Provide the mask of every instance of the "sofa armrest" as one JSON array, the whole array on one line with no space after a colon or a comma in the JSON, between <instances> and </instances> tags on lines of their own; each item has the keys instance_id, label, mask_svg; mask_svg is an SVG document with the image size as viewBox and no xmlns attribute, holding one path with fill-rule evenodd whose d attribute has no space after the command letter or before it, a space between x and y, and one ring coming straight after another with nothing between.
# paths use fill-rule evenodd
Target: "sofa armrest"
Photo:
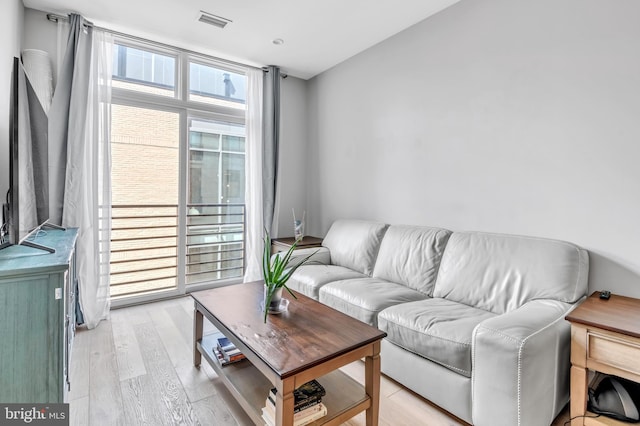
<instances>
[{"instance_id":1,"label":"sofa armrest","mask_svg":"<svg viewBox=\"0 0 640 426\"><path fill-rule=\"evenodd\" d=\"M474 329L472 348L472 414L474 425L549 425L568 400L569 395L570 347L570 326L563 318L574 305L552 300L534 300L513 311L484 321Z\"/></svg>"},{"instance_id":2,"label":"sofa armrest","mask_svg":"<svg viewBox=\"0 0 640 426\"><path fill-rule=\"evenodd\" d=\"M330 265L330 253L328 248L324 247L314 247L312 248L298 249L294 250L291 257L289 262L288 267L294 266L304 260L307 256L312 255L307 262L307 264L311 264ZM277 256L282 257L286 255L286 251L273 254L272 259Z\"/></svg>"}]
</instances>

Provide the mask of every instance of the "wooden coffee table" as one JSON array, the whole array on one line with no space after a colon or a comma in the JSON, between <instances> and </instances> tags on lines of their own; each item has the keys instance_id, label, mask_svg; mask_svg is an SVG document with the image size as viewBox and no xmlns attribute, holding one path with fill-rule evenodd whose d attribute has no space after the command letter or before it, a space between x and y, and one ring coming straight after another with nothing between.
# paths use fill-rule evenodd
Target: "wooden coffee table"
<instances>
[{"instance_id":1,"label":"wooden coffee table","mask_svg":"<svg viewBox=\"0 0 640 426\"><path fill-rule=\"evenodd\" d=\"M299 293L296 300L285 291L285 297L290 301L287 312L277 315L269 315L265 324L260 306L263 296L263 282L252 282L190 293L195 302L194 323L194 366L200 366L203 355L256 425L263 425L262 412L270 388L277 388L276 413L276 425L293 426L294 389L313 379L317 379L327 391L323 401L329 413L312 425L338 425L366 409L366 425L378 425L380 374L380 343L386 333L337 311ZM247 360L224 366L218 362L213 350L217 340L211 335L203 335L203 317L205 317L246 355ZM339 370L343 365L365 358L365 387Z\"/></svg>"}]
</instances>

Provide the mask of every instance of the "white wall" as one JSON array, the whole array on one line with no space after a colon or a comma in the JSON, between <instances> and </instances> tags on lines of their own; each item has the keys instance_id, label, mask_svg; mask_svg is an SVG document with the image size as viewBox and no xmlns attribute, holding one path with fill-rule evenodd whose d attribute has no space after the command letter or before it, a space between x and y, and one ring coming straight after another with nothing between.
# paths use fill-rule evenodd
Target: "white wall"
<instances>
[{"instance_id":1,"label":"white wall","mask_svg":"<svg viewBox=\"0 0 640 426\"><path fill-rule=\"evenodd\" d=\"M323 235L333 220L340 217L375 219L389 223L440 226L455 230L474 230L531 235L572 241L591 251L590 290L605 289L640 298L640 24L640 3L635 0L527 0L465 0L309 81L309 211L312 233Z\"/></svg>"},{"instance_id":2,"label":"white wall","mask_svg":"<svg viewBox=\"0 0 640 426\"><path fill-rule=\"evenodd\" d=\"M24 17L23 49L36 49L44 51L48 53L52 65L54 81L54 88L57 81L57 24L48 20L46 16L48 13L29 8L25 8Z\"/></svg>"},{"instance_id":3,"label":"white wall","mask_svg":"<svg viewBox=\"0 0 640 426\"><path fill-rule=\"evenodd\" d=\"M278 201L276 215L277 229L276 236L285 237L293 236L293 213L291 209L295 209L297 219L301 218L306 207L307 172L305 160L307 156L307 102L306 81L290 76L281 81L281 127L279 153Z\"/></svg>"},{"instance_id":4,"label":"white wall","mask_svg":"<svg viewBox=\"0 0 640 426\"><path fill-rule=\"evenodd\" d=\"M12 76L13 57L19 57L22 43L22 35L24 7L21 0L5 0L3 9L0 15L0 201L0 205L4 203L6 193L9 188L9 119L10 91Z\"/></svg>"}]
</instances>

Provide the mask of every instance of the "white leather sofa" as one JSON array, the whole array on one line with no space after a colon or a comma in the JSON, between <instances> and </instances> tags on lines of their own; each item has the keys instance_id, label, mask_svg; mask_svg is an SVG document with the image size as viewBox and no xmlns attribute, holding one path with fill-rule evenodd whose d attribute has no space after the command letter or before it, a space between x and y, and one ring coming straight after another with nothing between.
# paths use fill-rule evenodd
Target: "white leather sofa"
<instances>
[{"instance_id":1,"label":"white leather sofa","mask_svg":"<svg viewBox=\"0 0 640 426\"><path fill-rule=\"evenodd\" d=\"M566 242L530 237L473 232L454 232L439 228L390 225L367 221L339 220L332 225L312 263L299 268L289 281L288 286L325 304L379 328L388 334L381 344L382 372L465 421L480 426L549 425L569 400L570 328L563 316L587 295L588 251Z\"/></svg>"}]
</instances>

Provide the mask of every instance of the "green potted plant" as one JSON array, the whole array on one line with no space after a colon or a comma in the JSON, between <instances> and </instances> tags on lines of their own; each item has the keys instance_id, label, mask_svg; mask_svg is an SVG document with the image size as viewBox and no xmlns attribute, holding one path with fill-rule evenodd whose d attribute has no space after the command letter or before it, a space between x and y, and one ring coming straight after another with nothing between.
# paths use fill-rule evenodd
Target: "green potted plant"
<instances>
[{"instance_id":1,"label":"green potted plant","mask_svg":"<svg viewBox=\"0 0 640 426\"><path fill-rule=\"evenodd\" d=\"M315 251L298 262L297 260L290 265L292 256L297 247L300 239L295 241L284 255L272 256L271 249L271 239L268 232L265 230L263 258L264 296L264 304L263 308L264 314L264 323L269 312L279 312L283 288L287 290L293 297L297 299L296 295L289 289L286 283L297 268L308 262L308 260L318 251Z\"/></svg>"}]
</instances>

